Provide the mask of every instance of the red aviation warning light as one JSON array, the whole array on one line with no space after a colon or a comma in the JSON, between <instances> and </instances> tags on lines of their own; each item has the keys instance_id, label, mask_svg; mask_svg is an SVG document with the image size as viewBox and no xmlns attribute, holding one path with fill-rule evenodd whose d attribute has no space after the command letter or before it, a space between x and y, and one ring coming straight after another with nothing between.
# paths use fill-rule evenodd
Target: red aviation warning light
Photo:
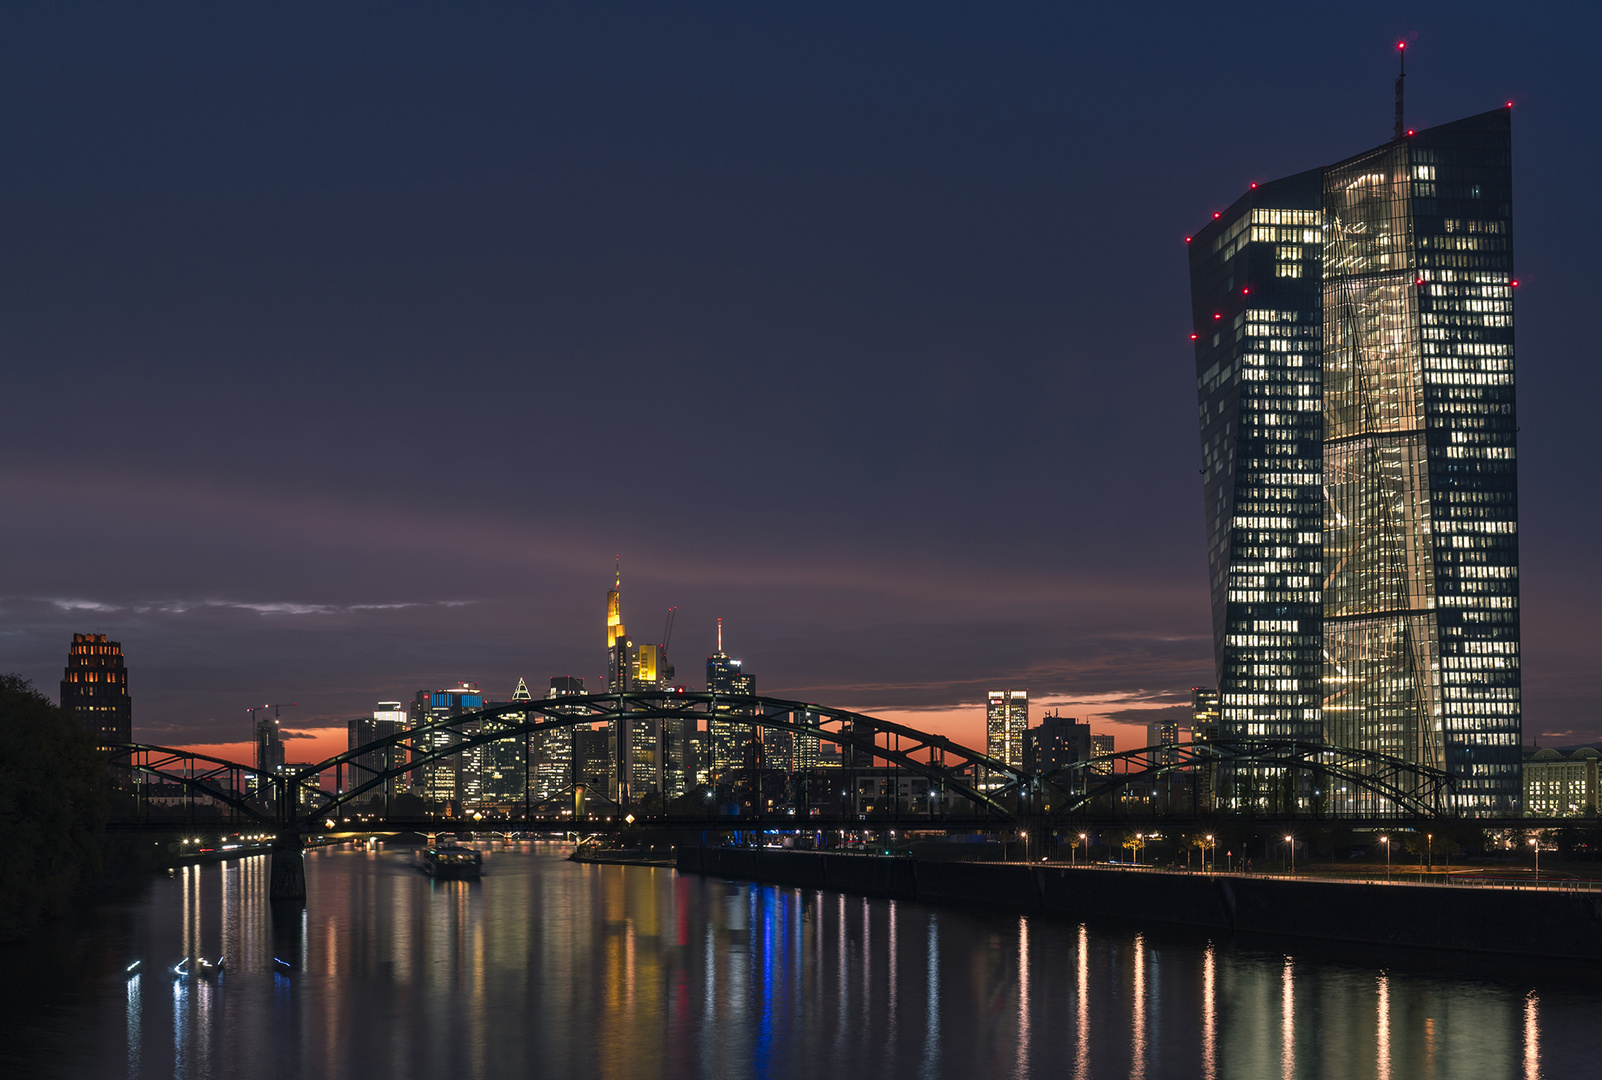
<instances>
[{"instance_id":1,"label":"red aviation warning light","mask_svg":"<svg viewBox=\"0 0 1602 1080\"><path fill-rule=\"evenodd\" d=\"M1188 235L1185 239L1186 244L1187 243L1191 243L1193 238L1189 236Z\"/></svg>"},{"instance_id":2,"label":"red aviation warning light","mask_svg":"<svg viewBox=\"0 0 1602 1080\"><path fill-rule=\"evenodd\" d=\"M1221 320L1221 313L1214 313L1216 314L1212 317L1216 320Z\"/></svg>"},{"instance_id":3,"label":"red aviation warning light","mask_svg":"<svg viewBox=\"0 0 1602 1080\"><path fill-rule=\"evenodd\" d=\"M1514 279L1509 282L1509 287L1518 287L1520 283L1517 279Z\"/></svg>"},{"instance_id":4,"label":"red aviation warning light","mask_svg":"<svg viewBox=\"0 0 1602 1080\"><path fill-rule=\"evenodd\" d=\"M1256 189L1259 185L1255 182L1250 182L1250 189Z\"/></svg>"},{"instance_id":5,"label":"red aviation warning light","mask_svg":"<svg viewBox=\"0 0 1602 1080\"><path fill-rule=\"evenodd\" d=\"M1198 339L1199 335L1193 332L1190 336L1190 340L1194 341Z\"/></svg>"},{"instance_id":6,"label":"red aviation warning light","mask_svg":"<svg viewBox=\"0 0 1602 1080\"><path fill-rule=\"evenodd\" d=\"M1250 291L1249 287L1242 289L1242 295L1249 295Z\"/></svg>"},{"instance_id":7,"label":"red aviation warning light","mask_svg":"<svg viewBox=\"0 0 1602 1080\"><path fill-rule=\"evenodd\" d=\"M1221 218L1221 213L1215 212L1212 217L1216 220Z\"/></svg>"}]
</instances>

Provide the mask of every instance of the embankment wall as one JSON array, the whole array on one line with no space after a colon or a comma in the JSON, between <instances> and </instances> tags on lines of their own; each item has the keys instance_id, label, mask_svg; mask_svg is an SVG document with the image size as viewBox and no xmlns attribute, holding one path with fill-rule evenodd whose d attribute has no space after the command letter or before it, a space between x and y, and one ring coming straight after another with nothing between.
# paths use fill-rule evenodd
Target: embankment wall
<instances>
[{"instance_id":1,"label":"embankment wall","mask_svg":"<svg viewBox=\"0 0 1602 1080\"><path fill-rule=\"evenodd\" d=\"M1232 874L1208 874L1011 863L975 863L772 849L679 847L675 855L678 870L771 884L836 890L940 904L978 905L1067 916L1181 924L1223 931L1427 948L1602 959L1602 892L1380 882L1354 882Z\"/></svg>"}]
</instances>

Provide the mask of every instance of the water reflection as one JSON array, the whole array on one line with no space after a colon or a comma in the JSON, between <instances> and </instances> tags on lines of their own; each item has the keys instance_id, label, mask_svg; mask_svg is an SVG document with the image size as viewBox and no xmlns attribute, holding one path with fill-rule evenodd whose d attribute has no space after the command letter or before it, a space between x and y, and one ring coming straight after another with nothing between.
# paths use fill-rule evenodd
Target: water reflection
<instances>
[{"instance_id":1,"label":"water reflection","mask_svg":"<svg viewBox=\"0 0 1602 1080\"><path fill-rule=\"evenodd\" d=\"M1342 949L1266 950L1185 933L999 915L677 875L667 870L573 865L552 845L528 844L495 851L481 884L433 882L413 870L404 851L325 850L308 856L307 906L273 911L266 858L185 870L75 933L80 954L113 958L64 975L56 991L1 1000L0 1074L34 1076L415 1078L715 1076L719 1077L1070 1075L1078 1077L1534 1077L1588 1072L1596 1057L1589 1027L1602 997L1586 986L1553 988L1498 970L1490 957L1459 970L1370 968ZM218 983L171 981L167 968L183 956L222 954L230 964ZM40 955L63 956L71 943L43 941ZM124 959L144 959L143 975L128 977Z\"/></svg>"}]
</instances>

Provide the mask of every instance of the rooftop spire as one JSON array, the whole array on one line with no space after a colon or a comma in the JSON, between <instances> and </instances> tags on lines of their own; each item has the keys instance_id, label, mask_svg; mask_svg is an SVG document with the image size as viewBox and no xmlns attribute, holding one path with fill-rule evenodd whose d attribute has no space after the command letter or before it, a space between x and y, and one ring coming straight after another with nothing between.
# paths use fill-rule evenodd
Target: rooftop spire
<instances>
[{"instance_id":1,"label":"rooftop spire","mask_svg":"<svg viewBox=\"0 0 1602 1080\"><path fill-rule=\"evenodd\" d=\"M717 620L717 651L720 655L723 651L722 640L722 621L720 616Z\"/></svg>"},{"instance_id":2,"label":"rooftop spire","mask_svg":"<svg viewBox=\"0 0 1602 1080\"><path fill-rule=\"evenodd\" d=\"M1406 133L1404 124L1403 95L1405 75L1405 42L1398 42L1396 47L1399 60L1399 74L1395 83L1395 138L1399 140L1404 138Z\"/></svg>"}]
</instances>

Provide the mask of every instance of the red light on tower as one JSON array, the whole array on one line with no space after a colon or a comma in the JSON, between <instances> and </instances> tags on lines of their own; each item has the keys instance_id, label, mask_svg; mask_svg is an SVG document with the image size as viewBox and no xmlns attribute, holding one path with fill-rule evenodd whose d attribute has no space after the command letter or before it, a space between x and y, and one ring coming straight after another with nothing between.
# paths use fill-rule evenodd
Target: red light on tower
<instances>
[{"instance_id":1,"label":"red light on tower","mask_svg":"<svg viewBox=\"0 0 1602 1080\"><path fill-rule=\"evenodd\" d=\"M1249 295L1250 291L1249 287L1242 289L1242 295Z\"/></svg>"},{"instance_id":2,"label":"red light on tower","mask_svg":"<svg viewBox=\"0 0 1602 1080\"><path fill-rule=\"evenodd\" d=\"M1509 282L1510 287L1518 287L1519 281L1515 279Z\"/></svg>"},{"instance_id":3,"label":"red light on tower","mask_svg":"<svg viewBox=\"0 0 1602 1080\"><path fill-rule=\"evenodd\" d=\"M1416 279L1415 284L1418 286L1423 286L1425 283L1424 279L1421 277Z\"/></svg>"},{"instance_id":4,"label":"red light on tower","mask_svg":"<svg viewBox=\"0 0 1602 1080\"><path fill-rule=\"evenodd\" d=\"M1415 133L1414 129L1408 129L1407 134L1410 137L1414 135Z\"/></svg>"},{"instance_id":5,"label":"red light on tower","mask_svg":"<svg viewBox=\"0 0 1602 1080\"><path fill-rule=\"evenodd\" d=\"M1221 320L1221 313L1214 313L1216 314L1212 317L1216 320Z\"/></svg>"},{"instance_id":6,"label":"red light on tower","mask_svg":"<svg viewBox=\"0 0 1602 1080\"><path fill-rule=\"evenodd\" d=\"M1190 339L1193 341L1198 340L1199 335L1195 333L1190 334Z\"/></svg>"},{"instance_id":7,"label":"red light on tower","mask_svg":"<svg viewBox=\"0 0 1602 1080\"><path fill-rule=\"evenodd\" d=\"M1185 238L1185 242L1188 243L1192 242L1192 237L1188 236Z\"/></svg>"},{"instance_id":8,"label":"red light on tower","mask_svg":"<svg viewBox=\"0 0 1602 1080\"><path fill-rule=\"evenodd\" d=\"M1213 214L1213 218L1216 220L1221 218L1221 214L1216 212Z\"/></svg>"},{"instance_id":9,"label":"red light on tower","mask_svg":"<svg viewBox=\"0 0 1602 1080\"><path fill-rule=\"evenodd\" d=\"M1509 108L1509 109L1513 107L1514 103L1511 101L1507 101L1505 107Z\"/></svg>"},{"instance_id":10,"label":"red light on tower","mask_svg":"<svg viewBox=\"0 0 1602 1080\"><path fill-rule=\"evenodd\" d=\"M1255 189L1259 186L1255 181L1250 184L1250 189Z\"/></svg>"}]
</instances>

